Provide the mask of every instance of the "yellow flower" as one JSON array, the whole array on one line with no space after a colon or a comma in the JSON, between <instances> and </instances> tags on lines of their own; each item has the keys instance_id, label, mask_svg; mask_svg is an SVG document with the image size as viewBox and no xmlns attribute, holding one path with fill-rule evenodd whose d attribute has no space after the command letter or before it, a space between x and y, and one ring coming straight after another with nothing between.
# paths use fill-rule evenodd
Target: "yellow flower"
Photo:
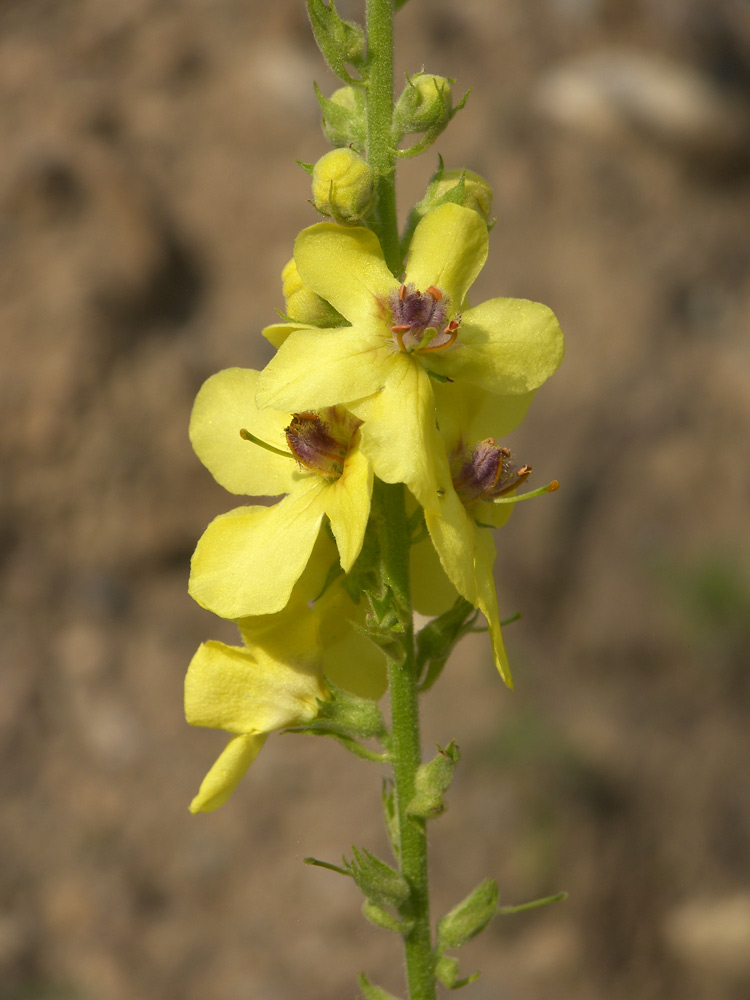
<instances>
[{"instance_id":1,"label":"yellow flower","mask_svg":"<svg viewBox=\"0 0 750 1000\"><path fill-rule=\"evenodd\" d=\"M498 498L510 496L531 472L531 467L514 465L509 451L487 434L491 427L497 436L504 435L517 426L524 417L533 393L507 398L504 412L487 394L480 391L441 386L437 389L440 426L447 446L452 486L444 495L440 514L426 513L425 518L429 533L446 574L461 595L482 612L488 623L495 663L505 683L512 688L513 682L503 641L493 570L496 552L491 529L500 527L507 521L513 509L513 503L494 503Z\"/></svg>"},{"instance_id":2,"label":"yellow flower","mask_svg":"<svg viewBox=\"0 0 750 1000\"><path fill-rule=\"evenodd\" d=\"M296 324L276 324L266 332L279 351L259 377L257 401L260 406L318 408L342 403L363 422L360 447L372 464L376 475L386 482L405 482L425 509L439 514L441 493L451 487L441 442L437 433L433 382L443 380L465 383L501 397L525 395L539 387L560 364L564 345L557 320L547 307L524 300L496 298L468 309L466 294L485 262L489 245L486 225L476 211L447 203L428 213L415 229L403 283L389 271L376 236L369 230L321 223L304 230L297 238L294 255L302 282L344 316L350 326L316 330Z\"/></svg>"},{"instance_id":3,"label":"yellow flower","mask_svg":"<svg viewBox=\"0 0 750 1000\"><path fill-rule=\"evenodd\" d=\"M277 614L250 617L236 621L245 645L233 647L214 640L201 645L190 663L185 682L185 714L191 725L222 729L233 736L208 773L190 807L192 812L215 810L228 799L259 752L270 732L311 722L318 714L318 701L330 698L326 679L359 696L378 700L386 688L384 655L348 623L362 617L362 611L349 599L339 582L334 582L311 608L310 601L320 593L334 554L331 542L323 534L285 609Z\"/></svg>"},{"instance_id":4,"label":"yellow flower","mask_svg":"<svg viewBox=\"0 0 750 1000\"><path fill-rule=\"evenodd\" d=\"M288 495L272 506L243 506L213 519L199 541L192 559L189 592L199 604L224 618L234 619L277 612L284 608L296 583L306 566L325 517L329 520L343 570L348 572L360 552L369 514L373 472L360 447L360 421L340 407L327 407L315 412L286 413L271 409L258 410L254 401L259 372L249 369L228 369L211 377L197 395L191 419L190 438L197 455L220 484L232 493L251 495Z\"/></svg>"}]
</instances>

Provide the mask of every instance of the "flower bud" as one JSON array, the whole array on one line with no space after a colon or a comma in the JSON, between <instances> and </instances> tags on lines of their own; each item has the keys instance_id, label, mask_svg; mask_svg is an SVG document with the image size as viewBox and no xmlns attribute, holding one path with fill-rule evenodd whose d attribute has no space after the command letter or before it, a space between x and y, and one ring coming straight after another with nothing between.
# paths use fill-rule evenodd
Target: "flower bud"
<instances>
[{"instance_id":1,"label":"flower bud","mask_svg":"<svg viewBox=\"0 0 750 1000\"><path fill-rule=\"evenodd\" d=\"M323 156L315 165L312 176L312 188L315 207L321 214L332 217L339 223L355 222L361 219L372 204L374 187L372 167L362 157L349 148L340 148L331 151Z\"/></svg>"},{"instance_id":2,"label":"flower bud","mask_svg":"<svg viewBox=\"0 0 750 1000\"><path fill-rule=\"evenodd\" d=\"M494 879L485 879L482 883L440 920L437 929L438 942L441 949L452 950L462 946L477 934L482 931L497 912L498 896L498 886Z\"/></svg>"},{"instance_id":3,"label":"flower bud","mask_svg":"<svg viewBox=\"0 0 750 1000\"><path fill-rule=\"evenodd\" d=\"M456 202L464 207L477 211L488 224L491 218L493 192L489 183L477 173L467 169L452 169L443 172L440 176L433 180L429 185L424 202L431 201L426 210L444 202L446 194L460 187L463 177L463 196Z\"/></svg>"},{"instance_id":4,"label":"flower bud","mask_svg":"<svg viewBox=\"0 0 750 1000\"><path fill-rule=\"evenodd\" d=\"M285 312L289 319L321 327L329 327L341 325L343 320L340 314L327 302L304 285L299 275L295 261L292 257L284 267L281 274L282 282L282 289L285 301Z\"/></svg>"},{"instance_id":5,"label":"flower bud","mask_svg":"<svg viewBox=\"0 0 750 1000\"><path fill-rule=\"evenodd\" d=\"M322 130L333 147L342 147L352 145L356 148L364 148L366 140L366 105L363 88L345 86L335 91L330 98L325 98L316 86L316 93L323 112Z\"/></svg>"},{"instance_id":6,"label":"flower bud","mask_svg":"<svg viewBox=\"0 0 750 1000\"><path fill-rule=\"evenodd\" d=\"M444 130L453 115L451 79L426 73L419 73L411 78L407 77L407 84L397 101L394 111L394 125L401 135L420 132L428 132L435 136Z\"/></svg>"}]
</instances>

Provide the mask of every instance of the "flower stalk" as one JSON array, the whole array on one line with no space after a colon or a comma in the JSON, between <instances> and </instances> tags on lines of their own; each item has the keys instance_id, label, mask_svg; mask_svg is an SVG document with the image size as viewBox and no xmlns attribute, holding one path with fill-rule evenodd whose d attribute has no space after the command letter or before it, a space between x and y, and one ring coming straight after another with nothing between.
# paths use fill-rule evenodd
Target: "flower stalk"
<instances>
[{"instance_id":1,"label":"flower stalk","mask_svg":"<svg viewBox=\"0 0 750 1000\"><path fill-rule=\"evenodd\" d=\"M366 87L367 91L367 159L377 178L376 189L376 204L372 227L379 238L386 262L394 275L399 272L401 264L396 206L395 163L395 151L393 142L394 40L394 0L366 0L367 51L368 55Z\"/></svg>"},{"instance_id":2,"label":"flower stalk","mask_svg":"<svg viewBox=\"0 0 750 1000\"><path fill-rule=\"evenodd\" d=\"M408 557L409 546L408 525L402 484L381 484L373 501L379 504L381 571L382 581L389 586L402 613L408 610L401 643L402 657L388 660L388 681L391 710L391 753L395 787L398 839L397 858L400 870L410 887L408 905L402 916L410 921L410 930L404 935L404 943L410 1000L435 1000L435 982L430 923L426 827L423 820L409 815L409 806L416 794L416 776L421 763L420 731L415 648L411 613L411 594Z\"/></svg>"},{"instance_id":3,"label":"flower stalk","mask_svg":"<svg viewBox=\"0 0 750 1000\"><path fill-rule=\"evenodd\" d=\"M514 686L500 628L518 616L501 621L495 587L493 531L507 523L517 501L556 490L557 481L522 495L516 490L533 472L496 439L521 423L537 390L556 369L563 355L563 336L552 310L537 303L503 297L471 305L468 294L488 255L492 189L467 168L438 170L399 234L395 167L398 156L415 155L430 146L466 102L452 103L452 80L422 71L408 75L406 89L394 104L394 14L406 0L366 0L366 30L339 17L334 0L305 0L320 53L343 84L329 99L316 88L324 133L335 149L305 168L312 176L313 204L324 220L301 231L282 273L283 318L262 331L277 353L261 372L233 367L209 377L196 397L189 429L192 448L217 481L230 493L274 501L242 505L215 518L207 527L192 557L189 592L200 605L237 625L242 646L206 641L191 660L185 687L185 715L191 724L225 730L231 738L189 808L206 813L226 803L273 731L329 737L368 763L393 768L381 802L395 866L357 845L343 866L308 858L307 863L350 878L365 897L362 914L372 923L403 938L409 1000L435 1000L438 982L450 990L469 985L478 974L463 976L452 952L483 930L493 916L545 903L499 908L497 883L490 877L433 925L431 921L426 826L440 814L461 752L453 739L422 763L418 696L438 681L456 645L467 632L487 631L498 672L509 688ZM364 1000L399 1000L362 974L358 979ZM388 690L390 727L377 704ZM415 634L416 612L429 621ZM405 135L422 135L404 149Z\"/></svg>"}]
</instances>

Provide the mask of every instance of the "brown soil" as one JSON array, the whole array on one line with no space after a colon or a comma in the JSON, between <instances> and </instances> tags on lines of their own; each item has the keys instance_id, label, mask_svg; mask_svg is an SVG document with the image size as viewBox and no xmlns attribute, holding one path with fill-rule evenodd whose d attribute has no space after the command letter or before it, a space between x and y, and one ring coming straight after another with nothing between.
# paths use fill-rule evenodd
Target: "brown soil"
<instances>
[{"instance_id":1,"label":"brown soil","mask_svg":"<svg viewBox=\"0 0 750 1000\"><path fill-rule=\"evenodd\" d=\"M347 880L301 864L307 854L336 861L352 843L385 851L378 802L381 774L324 740L274 736L230 804L211 816L190 817L186 806L223 741L218 734L188 729L181 714L182 677L197 643L233 632L191 603L185 591L189 553L208 520L234 504L193 457L185 434L192 398L205 376L227 365L261 366L271 354L258 332L281 304L279 276L297 230L315 220L300 160L313 161L325 151L310 81L334 89L309 36L302 0L68 0L6 0L0 11L0 337L0 531L2 668L0 674L0 999L5 1000L348 1000L360 970L396 993L403 989L398 941L360 920L358 894ZM473 999L740 1000L750 994L749 572L750 192L744 111L750 91L750 24L743 0L461 0L412 0L400 16L399 66L449 74L473 96L437 147L449 166L468 165L493 181L498 222L476 296L523 295L552 305L567 333L568 357L511 443L541 477L561 480L561 492L520 508L498 540L502 612L524 611L524 620L506 631L518 686L512 695L496 679L482 636L462 648L425 704L425 744L456 739L464 751L446 815L431 830L436 913L444 911L486 875L498 877L506 904L567 888L568 903L496 922L463 956L467 973L483 968ZM581 106L562 117L539 98L559 67L612 47L682 65L727 111L727 129L675 117L668 122L631 103L603 123ZM401 205L420 196L436 157L404 164Z\"/></svg>"}]
</instances>

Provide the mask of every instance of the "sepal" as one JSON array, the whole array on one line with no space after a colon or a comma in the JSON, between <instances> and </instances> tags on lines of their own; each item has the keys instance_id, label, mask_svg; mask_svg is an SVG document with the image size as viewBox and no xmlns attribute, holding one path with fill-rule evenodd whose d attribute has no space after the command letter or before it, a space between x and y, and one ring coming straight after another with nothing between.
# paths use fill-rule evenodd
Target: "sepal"
<instances>
[{"instance_id":1,"label":"sepal","mask_svg":"<svg viewBox=\"0 0 750 1000\"><path fill-rule=\"evenodd\" d=\"M453 740L445 749L438 746L438 753L435 758L419 767L416 773L415 782L416 794L407 807L408 816L425 820L437 817L443 813L446 807L442 797L450 785L455 767L460 758L460 751Z\"/></svg>"},{"instance_id":2,"label":"sepal","mask_svg":"<svg viewBox=\"0 0 750 1000\"><path fill-rule=\"evenodd\" d=\"M365 65L365 37L362 28L354 22L343 20L339 15L332 0L327 5L321 0L306 0L308 13L316 42L326 62L331 69L344 83L351 84L355 82L346 67L348 63L360 69Z\"/></svg>"},{"instance_id":3,"label":"sepal","mask_svg":"<svg viewBox=\"0 0 750 1000\"><path fill-rule=\"evenodd\" d=\"M352 848L354 859L344 861L345 867L369 902L379 907L400 910L410 897L410 887L403 875L365 849Z\"/></svg>"},{"instance_id":4,"label":"sepal","mask_svg":"<svg viewBox=\"0 0 750 1000\"><path fill-rule=\"evenodd\" d=\"M375 701L357 696L327 681L331 696L329 700L319 700L319 712L316 717L303 725L295 727L287 731L317 735L330 736L338 740L344 747L363 759L381 763L390 759L388 753L379 753L362 746L359 741L365 739L375 739L383 745L387 743L388 735L379 707Z\"/></svg>"},{"instance_id":5,"label":"sepal","mask_svg":"<svg viewBox=\"0 0 750 1000\"><path fill-rule=\"evenodd\" d=\"M437 928L438 953L459 948L483 930L498 911L498 901L499 893L497 883L494 879L488 878L481 883L464 899L439 920Z\"/></svg>"},{"instance_id":6,"label":"sepal","mask_svg":"<svg viewBox=\"0 0 750 1000\"><path fill-rule=\"evenodd\" d=\"M362 992L363 1000L402 1000L398 997L378 986L371 984L365 975L361 974L358 978L358 983L359 987Z\"/></svg>"},{"instance_id":7,"label":"sepal","mask_svg":"<svg viewBox=\"0 0 750 1000\"><path fill-rule=\"evenodd\" d=\"M332 696L330 700L320 702L319 713L312 725L319 725L321 730L325 728L328 732L357 739L377 739L382 743L386 737L387 733L380 710L376 702L369 699L359 697L329 683Z\"/></svg>"}]
</instances>

